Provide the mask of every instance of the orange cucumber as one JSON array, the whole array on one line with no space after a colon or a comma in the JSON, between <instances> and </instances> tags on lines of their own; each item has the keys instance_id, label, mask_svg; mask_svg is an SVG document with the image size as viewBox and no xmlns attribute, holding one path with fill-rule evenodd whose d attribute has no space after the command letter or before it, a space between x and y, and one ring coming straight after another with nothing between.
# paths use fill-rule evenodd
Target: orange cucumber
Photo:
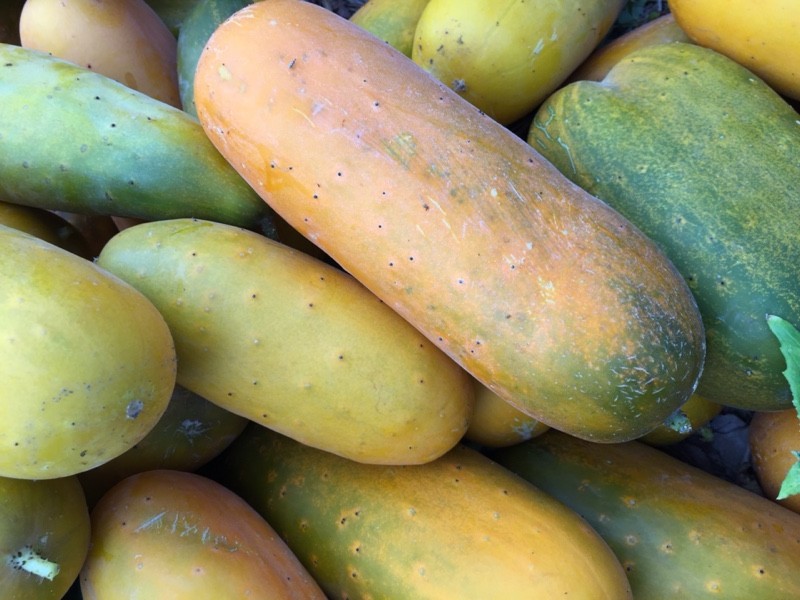
<instances>
[{"instance_id":1,"label":"orange cucumber","mask_svg":"<svg viewBox=\"0 0 800 600\"><path fill-rule=\"evenodd\" d=\"M299 0L275 0L255 3L237 12L214 32L198 62L194 97L200 122L216 147L278 214L493 391L543 423L581 437L610 442L634 438L654 428L688 399L696 384L704 354L704 330L691 291L661 250L621 215L574 184L524 142L384 42L328 10Z\"/></svg>"}]
</instances>

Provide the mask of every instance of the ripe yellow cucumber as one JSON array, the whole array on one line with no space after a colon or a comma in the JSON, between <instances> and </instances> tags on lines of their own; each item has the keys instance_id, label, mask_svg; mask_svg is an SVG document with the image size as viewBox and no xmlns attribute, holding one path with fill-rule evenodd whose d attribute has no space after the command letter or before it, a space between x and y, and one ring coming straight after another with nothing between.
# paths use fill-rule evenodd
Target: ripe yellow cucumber
<instances>
[{"instance_id":1,"label":"ripe yellow cucumber","mask_svg":"<svg viewBox=\"0 0 800 600\"><path fill-rule=\"evenodd\" d=\"M176 380L175 349L166 323L154 306L137 290L86 259L18 230L0 225L0 352L0 476L36 479L58 478L85 471L127 451L150 431L165 411Z\"/></svg>"},{"instance_id":2,"label":"ripe yellow cucumber","mask_svg":"<svg viewBox=\"0 0 800 600\"><path fill-rule=\"evenodd\" d=\"M177 345L178 383L222 407L313 446L359 461L382 463L414 463L430 461L457 444L468 426L475 391L470 376L352 277L338 269L253 232L217 223L183 219L142 224L124 230L107 243L96 262L142 291L164 315Z\"/></svg>"},{"instance_id":3,"label":"ripe yellow cucumber","mask_svg":"<svg viewBox=\"0 0 800 600\"><path fill-rule=\"evenodd\" d=\"M544 423L582 437L605 441L635 438L658 425L688 398L695 386L704 354L704 332L697 308L685 282L655 244L612 209L572 183L526 143L420 69L400 53L352 23L320 7L297 0L258 2L237 12L215 31L200 59L195 79L195 101L202 126L219 150L279 214L498 395Z\"/></svg>"},{"instance_id":4,"label":"ripe yellow cucumber","mask_svg":"<svg viewBox=\"0 0 800 600\"><path fill-rule=\"evenodd\" d=\"M480 382L476 382L476 389L474 411L468 428L465 434L465 439L476 444L492 447L500 447L516 444L536 436L549 429L548 426L522 412L504 400Z\"/></svg>"},{"instance_id":5,"label":"ripe yellow cucumber","mask_svg":"<svg viewBox=\"0 0 800 600\"><path fill-rule=\"evenodd\" d=\"M88 551L90 536L90 518L82 488L76 476L35 481L0 477L0 598L7 600L61 600L77 578Z\"/></svg>"},{"instance_id":6,"label":"ripe yellow cucumber","mask_svg":"<svg viewBox=\"0 0 800 600\"><path fill-rule=\"evenodd\" d=\"M623 569L601 538L575 513L474 450L461 445L427 465L389 466L360 464L309 447L261 427L250 425L214 464L220 480L244 498L269 521L331 598L390 598L484 600L488 598L531 599L555 598L623 600L631 595Z\"/></svg>"},{"instance_id":7,"label":"ripe yellow cucumber","mask_svg":"<svg viewBox=\"0 0 800 600\"><path fill-rule=\"evenodd\" d=\"M534 439L492 452L492 458L581 514L608 542L625 568L636 600L698 599L702 598L780 600L800 597L800 516L754 493L693 467L641 442L607 445L592 444L553 430Z\"/></svg>"},{"instance_id":8,"label":"ripe yellow cucumber","mask_svg":"<svg viewBox=\"0 0 800 600\"><path fill-rule=\"evenodd\" d=\"M708 0L701 2L686 0L670 0L670 10L679 25L695 43L710 48L727 56L751 70L781 94L800 101L800 71L797 67L796 58L800 49L800 13L796 0L768 0L757 3L743 1L727 2L720 0Z\"/></svg>"},{"instance_id":9,"label":"ripe yellow cucumber","mask_svg":"<svg viewBox=\"0 0 800 600\"><path fill-rule=\"evenodd\" d=\"M153 470L130 476L116 485L103 496L91 513L91 545L79 578L83 600L187 599L324 600L324 594L292 552L263 518L234 493L210 479L196 474L169 470Z\"/></svg>"},{"instance_id":10,"label":"ripe yellow cucumber","mask_svg":"<svg viewBox=\"0 0 800 600\"><path fill-rule=\"evenodd\" d=\"M500 123L509 124L526 116L563 82L597 46L609 31L624 5L624 0L481 0L430 0L419 18L415 31L411 57L416 63Z\"/></svg>"},{"instance_id":11,"label":"ripe yellow cucumber","mask_svg":"<svg viewBox=\"0 0 800 600\"><path fill-rule=\"evenodd\" d=\"M350 21L360 26L410 58L412 54L412 49L415 31L419 19L429 0L368 0L350 16Z\"/></svg>"},{"instance_id":12,"label":"ripe yellow cucumber","mask_svg":"<svg viewBox=\"0 0 800 600\"><path fill-rule=\"evenodd\" d=\"M145 0L117 0L113 2L98 2L94 0L27 0L21 15L19 26L22 46L48 53L109 77L129 87L180 109L176 63L176 38Z\"/></svg>"}]
</instances>

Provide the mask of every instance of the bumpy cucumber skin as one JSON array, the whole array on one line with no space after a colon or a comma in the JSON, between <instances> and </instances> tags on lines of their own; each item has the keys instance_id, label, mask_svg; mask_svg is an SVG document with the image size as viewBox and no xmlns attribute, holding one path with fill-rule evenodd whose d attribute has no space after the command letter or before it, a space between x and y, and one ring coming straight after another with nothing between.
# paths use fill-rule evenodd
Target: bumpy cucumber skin
<instances>
[{"instance_id":1,"label":"bumpy cucumber skin","mask_svg":"<svg viewBox=\"0 0 800 600\"><path fill-rule=\"evenodd\" d=\"M4 108L0 115L0 138L4 147L0 163L0 194L9 202L55 210L139 218L149 220L183 217L203 218L270 232L270 211L265 204L213 147L197 121L188 114L127 87L107 77L37 51L6 44L0 44L0 103Z\"/></svg>"},{"instance_id":2,"label":"bumpy cucumber skin","mask_svg":"<svg viewBox=\"0 0 800 600\"><path fill-rule=\"evenodd\" d=\"M363 465L309 447L253 424L214 463L213 475L243 497L270 522L331 598L390 598L482 600L489 598L568 598L622 600L630 597L629 585L621 566L598 536L574 513L469 447L460 446L428 465L397 466Z\"/></svg>"},{"instance_id":3,"label":"bumpy cucumber skin","mask_svg":"<svg viewBox=\"0 0 800 600\"><path fill-rule=\"evenodd\" d=\"M697 392L720 404L754 410L776 410L790 406L791 395L784 375L785 362L764 317L773 313L796 323L800 317L800 289L795 260L800 241L800 118L795 110L747 70L711 50L680 42L641 49L616 65L604 82L575 82L552 95L537 112L529 134L529 142L575 182L613 206L661 245L688 283L703 316L707 340L707 356Z\"/></svg>"},{"instance_id":4,"label":"bumpy cucumber skin","mask_svg":"<svg viewBox=\"0 0 800 600\"><path fill-rule=\"evenodd\" d=\"M365 463L411 464L431 461L453 447L463 435L471 417L474 394L472 379L460 367L354 279L338 269L253 232L209 221L180 219L141 224L125 230L107 243L96 262L143 292L163 314L174 336L178 358L178 383L222 407L313 446Z\"/></svg>"},{"instance_id":5,"label":"bumpy cucumber skin","mask_svg":"<svg viewBox=\"0 0 800 600\"><path fill-rule=\"evenodd\" d=\"M581 514L610 545L625 568L636 600L653 600L713 598L780 600L800 597L800 516L756 494L690 466L640 442L606 445L591 444L556 431L549 431L535 439L489 453L490 457Z\"/></svg>"}]
</instances>

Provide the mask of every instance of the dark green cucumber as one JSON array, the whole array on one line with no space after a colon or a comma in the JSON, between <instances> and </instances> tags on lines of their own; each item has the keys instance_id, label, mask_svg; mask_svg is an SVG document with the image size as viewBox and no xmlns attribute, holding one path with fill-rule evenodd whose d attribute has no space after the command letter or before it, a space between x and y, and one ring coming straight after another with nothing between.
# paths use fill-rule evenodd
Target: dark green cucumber
<instances>
[{"instance_id":1,"label":"dark green cucumber","mask_svg":"<svg viewBox=\"0 0 800 600\"><path fill-rule=\"evenodd\" d=\"M432 463L408 466L382 466L359 463L304 445L253 423L220 457L213 476L254 506L280 534L330 598L486 600L492 598L516 600L562 598L623 600L631 595L623 569L606 544L577 514L467 446L458 446Z\"/></svg>"},{"instance_id":2,"label":"dark green cucumber","mask_svg":"<svg viewBox=\"0 0 800 600\"><path fill-rule=\"evenodd\" d=\"M69 212L118 216L154 220L183 217L195 217L268 232L272 212L213 146L197 120L184 112L131 89L111 79L40 52L7 44L0 44L0 168L0 196L13 203Z\"/></svg>"},{"instance_id":3,"label":"dark green cucumber","mask_svg":"<svg viewBox=\"0 0 800 600\"><path fill-rule=\"evenodd\" d=\"M774 410L791 407L791 394L782 372L786 365L765 320L769 313L800 324L800 281L796 267L800 236L800 115L775 92L739 64L710 50L683 42L643 48L619 62L602 82L578 81L557 91L538 109L527 140L572 180L610 204L658 243L686 279L702 313L707 336L707 358L697 392L720 404L755 410Z\"/></svg>"},{"instance_id":4,"label":"dark green cucumber","mask_svg":"<svg viewBox=\"0 0 800 600\"><path fill-rule=\"evenodd\" d=\"M198 0L146 0L146 2L164 22L173 34L177 37L184 21L187 17L188 13L193 9Z\"/></svg>"},{"instance_id":5,"label":"dark green cucumber","mask_svg":"<svg viewBox=\"0 0 800 600\"><path fill-rule=\"evenodd\" d=\"M221 23L237 11L252 3L254 0L198 0L182 22L178 35L177 44L177 62L179 90L183 110L194 116L198 115L194 103L194 80L195 70L201 53L211 35Z\"/></svg>"},{"instance_id":6,"label":"dark green cucumber","mask_svg":"<svg viewBox=\"0 0 800 600\"><path fill-rule=\"evenodd\" d=\"M562 502L585 518L610 545L625 568L636 600L699 599L703 598L777 600L800 598L800 516L756 494L684 463L639 441L601 445L583 441L556 431L549 431L535 439L490 453L491 458Z\"/></svg>"}]
</instances>

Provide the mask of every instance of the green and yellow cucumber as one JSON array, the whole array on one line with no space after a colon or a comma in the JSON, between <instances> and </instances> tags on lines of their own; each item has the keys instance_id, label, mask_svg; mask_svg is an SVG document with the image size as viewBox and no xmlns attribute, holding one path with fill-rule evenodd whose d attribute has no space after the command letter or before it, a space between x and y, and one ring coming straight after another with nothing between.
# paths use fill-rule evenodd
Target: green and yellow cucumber
<instances>
[{"instance_id":1,"label":"green and yellow cucumber","mask_svg":"<svg viewBox=\"0 0 800 600\"><path fill-rule=\"evenodd\" d=\"M0 161L0 193L5 201L52 210L129 217L151 220L181 217L203 218L266 231L270 229L269 209L211 144L196 119L182 111L129 88L113 79L34 50L0 43L0 135L4 149Z\"/></svg>"},{"instance_id":2,"label":"green and yellow cucumber","mask_svg":"<svg viewBox=\"0 0 800 600\"><path fill-rule=\"evenodd\" d=\"M538 437L518 445L493 451L490 457L583 516L610 545L625 568L637 600L699 599L704 598L778 600L800 597L800 515L737 485L718 478L638 441L608 445L593 444L555 431L549 431Z\"/></svg>"},{"instance_id":3,"label":"green and yellow cucumber","mask_svg":"<svg viewBox=\"0 0 800 600\"><path fill-rule=\"evenodd\" d=\"M523 141L383 42L351 22L311 3L294 0L271 0L246 6L217 28L201 56L195 78L195 101L201 123L215 145L276 212L490 389L527 414L549 425L582 437L609 442L635 438L654 428L689 398L697 382L704 355L704 333L697 307L685 282L656 245L610 207L571 182Z\"/></svg>"},{"instance_id":4,"label":"green and yellow cucumber","mask_svg":"<svg viewBox=\"0 0 800 600\"><path fill-rule=\"evenodd\" d=\"M766 314L778 314L791 321L800 320L800 280L797 276L796 256L800 238L800 115L773 90L742 66L716 52L691 44L676 42L639 49L616 64L601 82L577 81L554 93L537 113L529 132L529 142L573 181L612 205L658 243L683 275L698 302L707 333L707 358L697 391L711 401L750 410L777 410L790 407L791 395L783 371L786 365L777 340L768 328Z\"/></svg>"},{"instance_id":5,"label":"green and yellow cucumber","mask_svg":"<svg viewBox=\"0 0 800 600\"><path fill-rule=\"evenodd\" d=\"M212 473L257 509L273 526L331 598L391 598L481 600L489 598L529 599L558 598L623 600L630 597L629 585L621 566L605 543L577 514L471 448L460 445L438 459L423 465L393 466L360 464L304 445L259 426L251 425L220 457Z\"/></svg>"}]
</instances>

